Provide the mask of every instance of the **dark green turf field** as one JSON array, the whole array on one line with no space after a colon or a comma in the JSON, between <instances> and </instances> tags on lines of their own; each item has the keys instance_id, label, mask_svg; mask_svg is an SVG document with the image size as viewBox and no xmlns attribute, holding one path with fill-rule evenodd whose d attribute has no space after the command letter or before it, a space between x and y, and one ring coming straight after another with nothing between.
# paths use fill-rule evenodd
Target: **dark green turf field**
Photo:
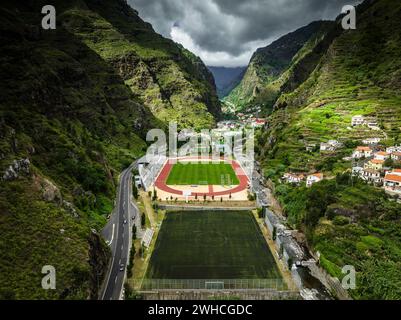
<instances>
[{"instance_id":1,"label":"dark green turf field","mask_svg":"<svg viewBox=\"0 0 401 320\"><path fill-rule=\"evenodd\" d=\"M232 164L220 163L176 163L172 168L167 180L167 185L238 185L239 181L231 165Z\"/></svg>"},{"instance_id":2,"label":"dark green turf field","mask_svg":"<svg viewBox=\"0 0 401 320\"><path fill-rule=\"evenodd\" d=\"M149 265L146 278L151 279L275 279L281 278L273 257L257 224L251 212L237 212L233 211L223 212L198 212L186 211L184 212L168 212L163 222Z\"/></svg>"}]
</instances>

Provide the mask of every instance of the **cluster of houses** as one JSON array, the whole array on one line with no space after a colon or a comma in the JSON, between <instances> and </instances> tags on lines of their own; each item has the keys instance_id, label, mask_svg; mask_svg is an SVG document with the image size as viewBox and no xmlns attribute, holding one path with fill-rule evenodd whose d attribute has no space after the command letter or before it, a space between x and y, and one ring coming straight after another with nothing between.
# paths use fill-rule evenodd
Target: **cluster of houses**
<instances>
[{"instance_id":1,"label":"cluster of houses","mask_svg":"<svg viewBox=\"0 0 401 320\"><path fill-rule=\"evenodd\" d=\"M267 119L263 118L255 117L254 115L250 114L238 113L237 116L240 121L245 125L250 126L256 128L262 127L267 123Z\"/></svg>"},{"instance_id":2,"label":"cluster of houses","mask_svg":"<svg viewBox=\"0 0 401 320\"><path fill-rule=\"evenodd\" d=\"M218 130L231 130L242 129L243 125L240 123L236 121L231 120L227 120L225 121L221 121L217 123L217 126Z\"/></svg>"},{"instance_id":3,"label":"cluster of houses","mask_svg":"<svg viewBox=\"0 0 401 320\"><path fill-rule=\"evenodd\" d=\"M382 186L388 192L392 194L396 194L401 196L401 169L393 169L392 167L386 166L386 161L390 159L401 164L401 146L395 146L389 147L384 151L375 146L371 145L372 146L359 146L353 151L352 158L357 161L357 164L352 167L352 174L359 177L363 180L369 183L372 183L378 186Z\"/></svg>"},{"instance_id":4,"label":"cluster of houses","mask_svg":"<svg viewBox=\"0 0 401 320\"><path fill-rule=\"evenodd\" d=\"M335 151L340 148L342 147L342 143L336 140L329 140L329 141L325 143L321 143L320 146L320 151L331 151L329 152Z\"/></svg>"},{"instance_id":5,"label":"cluster of houses","mask_svg":"<svg viewBox=\"0 0 401 320\"><path fill-rule=\"evenodd\" d=\"M308 175L292 173L285 173L282 178L283 181L287 183L299 185L304 181L305 181L307 187L310 187L315 183L322 181L324 177L322 173L315 173Z\"/></svg>"},{"instance_id":6,"label":"cluster of houses","mask_svg":"<svg viewBox=\"0 0 401 320\"><path fill-rule=\"evenodd\" d=\"M395 169L390 166L394 163L399 163L401 167L401 146L392 146L385 149L379 146L380 138L368 138L363 140L364 145L356 147L351 156L343 159L353 161L352 171L352 175L360 178L368 183L371 183L377 186L382 186L389 194L401 196L401 169ZM323 173L315 173L307 175L300 173L285 173L282 178L282 182L298 185L305 182L307 187L311 187L314 183L324 180ZM320 151L334 151L343 145L336 140L331 140L320 145ZM388 162L389 158L393 161Z\"/></svg>"}]
</instances>

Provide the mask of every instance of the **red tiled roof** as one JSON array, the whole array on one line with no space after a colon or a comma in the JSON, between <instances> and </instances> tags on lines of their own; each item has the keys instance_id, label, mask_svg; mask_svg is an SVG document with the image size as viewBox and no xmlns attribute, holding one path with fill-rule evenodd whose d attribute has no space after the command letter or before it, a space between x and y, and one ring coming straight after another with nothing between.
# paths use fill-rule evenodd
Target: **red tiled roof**
<instances>
[{"instance_id":1,"label":"red tiled roof","mask_svg":"<svg viewBox=\"0 0 401 320\"><path fill-rule=\"evenodd\" d=\"M370 147L360 146L358 146L357 149L359 151L372 151Z\"/></svg>"},{"instance_id":2,"label":"red tiled roof","mask_svg":"<svg viewBox=\"0 0 401 320\"><path fill-rule=\"evenodd\" d=\"M399 175L392 174L388 174L385 176L385 180L390 181L392 181L401 182L401 176Z\"/></svg>"},{"instance_id":3,"label":"red tiled roof","mask_svg":"<svg viewBox=\"0 0 401 320\"><path fill-rule=\"evenodd\" d=\"M371 163L376 164L383 164L384 162L384 160L374 159L370 161Z\"/></svg>"}]
</instances>

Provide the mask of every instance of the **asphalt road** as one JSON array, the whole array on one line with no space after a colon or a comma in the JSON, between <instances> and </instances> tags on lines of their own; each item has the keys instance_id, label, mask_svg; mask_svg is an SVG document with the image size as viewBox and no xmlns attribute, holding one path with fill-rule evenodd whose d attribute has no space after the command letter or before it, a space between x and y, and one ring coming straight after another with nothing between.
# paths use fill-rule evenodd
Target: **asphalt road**
<instances>
[{"instance_id":1,"label":"asphalt road","mask_svg":"<svg viewBox=\"0 0 401 320\"><path fill-rule=\"evenodd\" d=\"M132 232L132 225L139 216L137 207L131 203L132 187L132 169L136 167L136 162L121 173L120 179L120 183L116 200L115 209L106 226L102 231L102 235L111 248L112 254L112 259L111 266L106 275L106 280L101 297L104 300L118 300L123 298L123 289L125 278L129 251L131 246ZM124 264L124 270L120 271L120 264Z\"/></svg>"}]
</instances>

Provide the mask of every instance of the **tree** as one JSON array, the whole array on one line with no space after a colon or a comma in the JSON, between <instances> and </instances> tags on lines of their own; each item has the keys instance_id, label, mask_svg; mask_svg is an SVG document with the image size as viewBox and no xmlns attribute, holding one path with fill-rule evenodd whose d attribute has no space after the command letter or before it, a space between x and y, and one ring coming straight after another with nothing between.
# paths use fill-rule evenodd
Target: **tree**
<instances>
[{"instance_id":1,"label":"tree","mask_svg":"<svg viewBox=\"0 0 401 320\"><path fill-rule=\"evenodd\" d=\"M135 183L135 181L133 181L132 187L133 197L136 199L138 199L138 191L137 187Z\"/></svg>"},{"instance_id":2,"label":"tree","mask_svg":"<svg viewBox=\"0 0 401 320\"><path fill-rule=\"evenodd\" d=\"M384 163L384 167L394 167L394 163L393 159L389 158L387 159L386 159Z\"/></svg>"},{"instance_id":3,"label":"tree","mask_svg":"<svg viewBox=\"0 0 401 320\"><path fill-rule=\"evenodd\" d=\"M136 240L136 236L137 230L135 223L132 228L132 240Z\"/></svg>"},{"instance_id":4,"label":"tree","mask_svg":"<svg viewBox=\"0 0 401 320\"><path fill-rule=\"evenodd\" d=\"M141 216L141 226L144 227L146 222L146 217L144 213L142 213Z\"/></svg>"},{"instance_id":5,"label":"tree","mask_svg":"<svg viewBox=\"0 0 401 320\"><path fill-rule=\"evenodd\" d=\"M153 192L153 196L152 200L155 201L157 200L157 192L155 188Z\"/></svg>"},{"instance_id":6,"label":"tree","mask_svg":"<svg viewBox=\"0 0 401 320\"><path fill-rule=\"evenodd\" d=\"M205 202L206 200L206 195L203 195L203 198Z\"/></svg>"}]
</instances>

